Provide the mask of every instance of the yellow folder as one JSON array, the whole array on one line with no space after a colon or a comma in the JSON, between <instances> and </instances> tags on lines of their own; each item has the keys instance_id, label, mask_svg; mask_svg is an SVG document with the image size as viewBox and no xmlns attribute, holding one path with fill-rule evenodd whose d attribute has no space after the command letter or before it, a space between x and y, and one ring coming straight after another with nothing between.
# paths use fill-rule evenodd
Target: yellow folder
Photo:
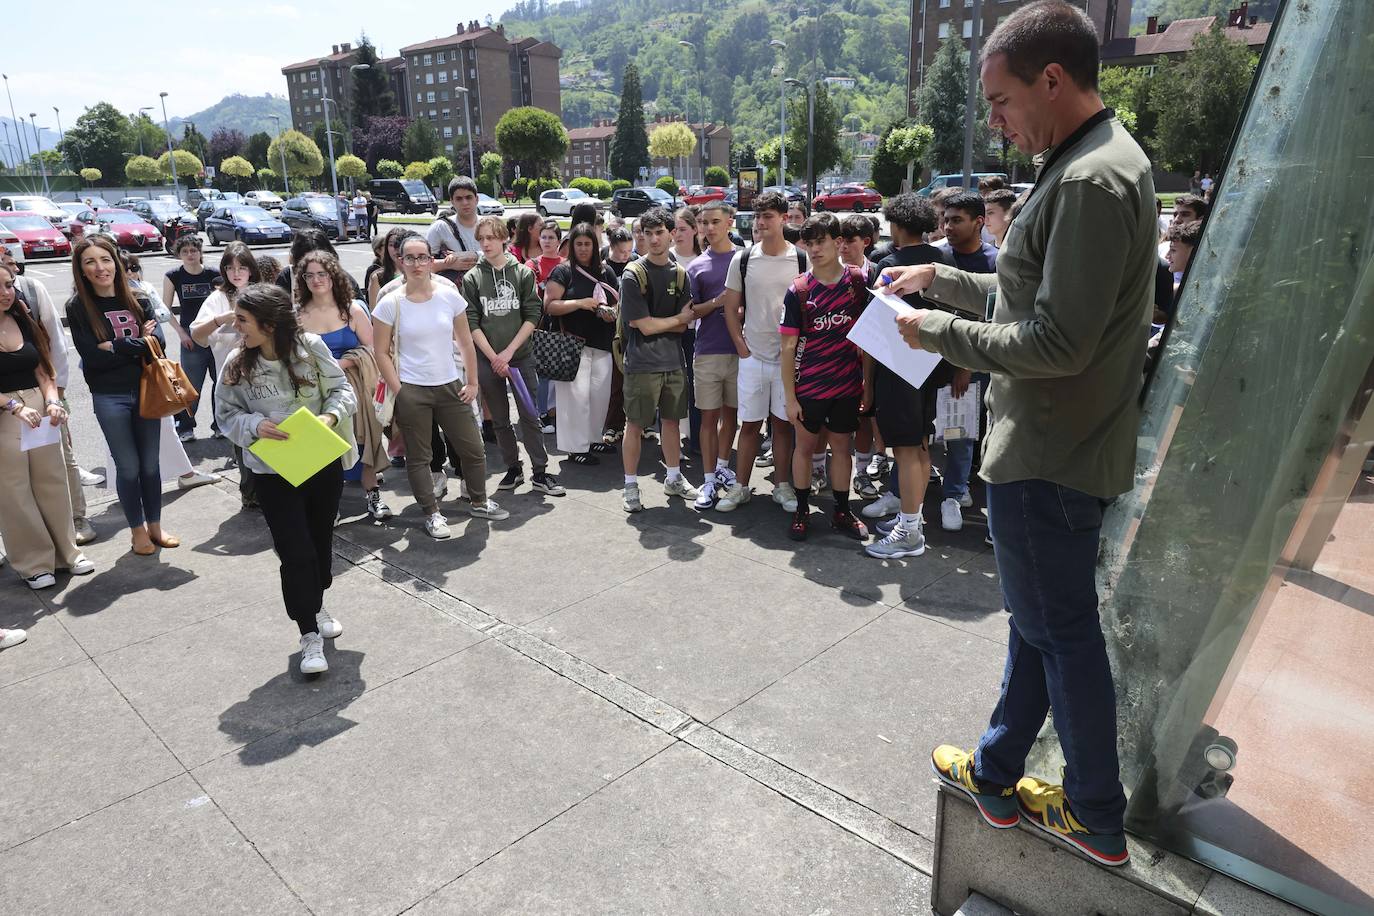
<instances>
[{"instance_id":1,"label":"yellow folder","mask_svg":"<svg viewBox=\"0 0 1374 916\"><path fill-rule=\"evenodd\" d=\"M278 428L290 436L287 440L258 439L250 448L253 453L292 485L298 487L324 467L347 452L349 447L346 441L338 435L307 408L302 407L278 424Z\"/></svg>"}]
</instances>

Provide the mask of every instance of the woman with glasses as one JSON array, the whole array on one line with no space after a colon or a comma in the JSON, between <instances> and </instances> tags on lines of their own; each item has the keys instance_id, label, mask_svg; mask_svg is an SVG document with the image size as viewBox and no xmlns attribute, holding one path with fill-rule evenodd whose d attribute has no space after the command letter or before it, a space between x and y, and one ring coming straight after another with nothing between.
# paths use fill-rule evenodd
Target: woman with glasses
<instances>
[{"instance_id":1,"label":"woman with glasses","mask_svg":"<svg viewBox=\"0 0 1374 916\"><path fill-rule=\"evenodd\" d=\"M485 451L472 405L478 393L475 350L468 323L466 300L450 285L437 283L432 271L433 257L428 241L419 235L405 239L400 252L405 284L382 297L374 313L375 355L383 380L396 393L394 420L406 441L406 469L412 491L424 514L426 534L438 540L451 536L446 520L440 512L431 469L431 424L437 421L447 439L453 442L460 458L470 500L469 511L472 516L496 521L510 516L487 496ZM455 339L468 372L462 385L453 350ZM393 334L395 338L395 359L392 354Z\"/></svg>"},{"instance_id":2,"label":"woman with glasses","mask_svg":"<svg viewBox=\"0 0 1374 916\"><path fill-rule=\"evenodd\" d=\"M320 336L352 385L356 401L362 406L353 415L354 436L362 447L362 480L368 514L377 522L391 518L392 512L381 500L378 474L388 463L382 429L371 404L379 375L372 351L373 329L368 313L360 301L348 298L351 291L346 276L337 259L323 252L311 252L296 263L294 270L298 320L304 330Z\"/></svg>"}]
</instances>

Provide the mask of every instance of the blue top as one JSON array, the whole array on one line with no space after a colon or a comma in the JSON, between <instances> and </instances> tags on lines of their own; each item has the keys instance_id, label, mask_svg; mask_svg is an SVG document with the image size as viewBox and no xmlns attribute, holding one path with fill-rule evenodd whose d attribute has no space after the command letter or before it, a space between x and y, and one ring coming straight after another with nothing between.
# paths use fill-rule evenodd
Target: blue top
<instances>
[{"instance_id":1,"label":"blue top","mask_svg":"<svg viewBox=\"0 0 1374 916\"><path fill-rule=\"evenodd\" d=\"M332 355L336 360L342 358L344 353L361 345L360 340L349 324L336 330L322 335L321 338L328 347Z\"/></svg>"}]
</instances>

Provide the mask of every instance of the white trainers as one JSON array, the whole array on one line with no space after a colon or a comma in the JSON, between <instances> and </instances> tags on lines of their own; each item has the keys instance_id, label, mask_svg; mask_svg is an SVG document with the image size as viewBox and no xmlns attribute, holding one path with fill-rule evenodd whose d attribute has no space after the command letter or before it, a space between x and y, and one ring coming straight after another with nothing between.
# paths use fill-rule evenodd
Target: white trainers
<instances>
[{"instance_id":1,"label":"white trainers","mask_svg":"<svg viewBox=\"0 0 1374 916\"><path fill-rule=\"evenodd\" d=\"M725 512L732 511L751 500L753 488L742 485L737 481L733 481L722 490L720 497L715 506L715 510Z\"/></svg>"},{"instance_id":2,"label":"white trainers","mask_svg":"<svg viewBox=\"0 0 1374 916\"><path fill-rule=\"evenodd\" d=\"M959 500L954 498L945 498L941 504L941 526L944 530L952 532L960 531L963 526L963 515Z\"/></svg>"},{"instance_id":3,"label":"white trainers","mask_svg":"<svg viewBox=\"0 0 1374 916\"><path fill-rule=\"evenodd\" d=\"M76 517L73 519L75 536L75 543L79 546L95 541L97 538L97 533L87 518L83 517Z\"/></svg>"},{"instance_id":4,"label":"white trainers","mask_svg":"<svg viewBox=\"0 0 1374 916\"><path fill-rule=\"evenodd\" d=\"M56 577L51 573L40 573L26 578L25 582L31 590L40 590L46 588L53 587L56 583Z\"/></svg>"},{"instance_id":5,"label":"white trainers","mask_svg":"<svg viewBox=\"0 0 1374 916\"><path fill-rule=\"evenodd\" d=\"M622 502L622 507L625 512L630 513L636 513L642 510L642 504L640 490L637 483L625 484Z\"/></svg>"},{"instance_id":6,"label":"white trainers","mask_svg":"<svg viewBox=\"0 0 1374 916\"><path fill-rule=\"evenodd\" d=\"M447 475L442 471L432 472L433 489L436 500L441 500L446 496L447 490Z\"/></svg>"},{"instance_id":7,"label":"white trainers","mask_svg":"<svg viewBox=\"0 0 1374 916\"><path fill-rule=\"evenodd\" d=\"M882 518L900 512L900 499L889 491L885 491L877 500L863 507L861 514L867 518Z\"/></svg>"},{"instance_id":8,"label":"white trainers","mask_svg":"<svg viewBox=\"0 0 1374 916\"><path fill-rule=\"evenodd\" d=\"M321 610L316 616L318 631L321 637L325 639L333 639L338 637L342 632L342 625L325 610Z\"/></svg>"},{"instance_id":9,"label":"white trainers","mask_svg":"<svg viewBox=\"0 0 1374 916\"><path fill-rule=\"evenodd\" d=\"M700 491L688 482L684 476L679 476L664 481L664 494L670 497L676 496L694 502L700 495Z\"/></svg>"},{"instance_id":10,"label":"white trainers","mask_svg":"<svg viewBox=\"0 0 1374 916\"><path fill-rule=\"evenodd\" d=\"M776 485L772 494L773 501L784 509L788 513L795 513L798 505L796 491L789 482Z\"/></svg>"},{"instance_id":11,"label":"white trainers","mask_svg":"<svg viewBox=\"0 0 1374 916\"><path fill-rule=\"evenodd\" d=\"M27 638L26 632L22 629L0 629L0 650L7 649L25 642Z\"/></svg>"},{"instance_id":12,"label":"white trainers","mask_svg":"<svg viewBox=\"0 0 1374 916\"><path fill-rule=\"evenodd\" d=\"M183 490L187 490L214 483L222 479L217 475L204 473L197 471L192 472L178 477L178 487Z\"/></svg>"},{"instance_id":13,"label":"white trainers","mask_svg":"<svg viewBox=\"0 0 1374 916\"><path fill-rule=\"evenodd\" d=\"M716 502L717 486L717 481L714 475L706 477L693 504L694 509L703 511L711 509Z\"/></svg>"},{"instance_id":14,"label":"white trainers","mask_svg":"<svg viewBox=\"0 0 1374 916\"><path fill-rule=\"evenodd\" d=\"M83 576L88 575L94 572L96 568L95 564L89 559L82 554L72 565L69 570L70 574L74 576Z\"/></svg>"},{"instance_id":15,"label":"white trainers","mask_svg":"<svg viewBox=\"0 0 1374 916\"><path fill-rule=\"evenodd\" d=\"M891 466L891 460L884 454L878 453L873 455L868 464L866 470L869 477L876 479L886 476Z\"/></svg>"},{"instance_id":16,"label":"white trainers","mask_svg":"<svg viewBox=\"0 0 1374 916\"><path fill-rule=\"evenodd\" d=\"M86 487L97 487L105 483L106 479L104 475L86 470L86 469L78 467L78 476L81 486Z\"/></svg>"},{"instance_id":17,"label":"white trainers","mask_svg":"<svg viewBox=\"0 0 1374 916\"><path fill-rule=\"evenodd\" d=\"M468 510L473 517L486 519L492 521L504 520L510 517L509 511L502 508L494 501L489 498L482 504L471 503Z\"/></svg>"},{"instance_id":18,"label":"white trainers","mask_svg":"<svg viewBox=\"0 0 1374 916\"><path fill-rule=\"evenodd\" d=\"M962 508L973 508L974 502L970 492L966 490L959 498L959 503Z\"/></svg>"},{"instance_id":19,"label":"white trainers","mask_svg":"<svg viewBox=\"0 0 1374 916\"><path fill-rule=\"evenodd\" d=\"M328 664L323 651L323 637L318 633L304 634L300 640L300 647L301 659L299 665L300 674L318 674L328 670Z\"/></svg>"},{"instance_id":20,"label":"white trainers","mask_svg":"<svg viewBox=\"0 0 1374 916\"><path fill-rule=\"evenodd\" d=\"M909 531L899 523L885 537L865 547L865 552L872 557L882 559L892 559L919 556L925 552L926 544L922 529L919 523L913 530Z\"/></svg>"},{"instance_id":21,"label":"white trainers","mask_svg":"<svg viewBox=\"0 0 1374 916\"><path fill-rule=\"evenodd\" d=\"M382 501L380 489L374 489L365 492L365 500L368 513L375 521L383 521L392 517L392 510Z\"/></svg>"},{"instance_id":22,"label":"white trainers","mask_svg":"<svg viewBox=\"0 0 1374 916\"><path fill-rule=\"evenodd\" d=\"M450 531L445 518L442 513L436 512L427 517L425 521L425 531L431 538L438 539L445 539L450 537Z\"/></svg>"}]
</instances>

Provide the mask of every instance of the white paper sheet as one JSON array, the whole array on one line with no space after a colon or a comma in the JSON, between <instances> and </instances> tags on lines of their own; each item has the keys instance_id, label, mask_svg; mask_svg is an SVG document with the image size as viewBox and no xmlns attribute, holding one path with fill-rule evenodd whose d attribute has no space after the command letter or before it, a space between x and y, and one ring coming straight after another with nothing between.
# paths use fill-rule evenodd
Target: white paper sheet
<instances>
[{"instance_id":1,"label":"white paper sheet","mask_svg":"<svg viewBox=\"0 0 1374 916\"><path fill-rule=\"evenodd\" d=\"M980 402L980 383L972 382L961 398L955 398L949 385L941 388L937 394L936 431L936 439L941 441L967 438L975 440L979 438Z\"/></svg>"},{"instance_id":2,"label":"white paper sheet","mask_svg":"<svg viewBox=\"0 0 1374 916\"><path fill-rule=\"evenodd\" d=\"M940 354L910 347L901 337L896 320L897 316L914 312L913 308L899 298L881 291L873 291L873 299L847 335L849 340L914 387L921 387L941 360Z\"/></svg>"},{"instance_id":3,"label":"white paper sheet","mask_svg":"<svg viewBox=\"0 0 1374 916\"><path fill-rule=\"evenodd\" d=\"M52 426L46 413L37 428L29 427L26 423L20 422L21 436L21 452L60 443L62 426Z\"/></svg>"}]
</instances>

